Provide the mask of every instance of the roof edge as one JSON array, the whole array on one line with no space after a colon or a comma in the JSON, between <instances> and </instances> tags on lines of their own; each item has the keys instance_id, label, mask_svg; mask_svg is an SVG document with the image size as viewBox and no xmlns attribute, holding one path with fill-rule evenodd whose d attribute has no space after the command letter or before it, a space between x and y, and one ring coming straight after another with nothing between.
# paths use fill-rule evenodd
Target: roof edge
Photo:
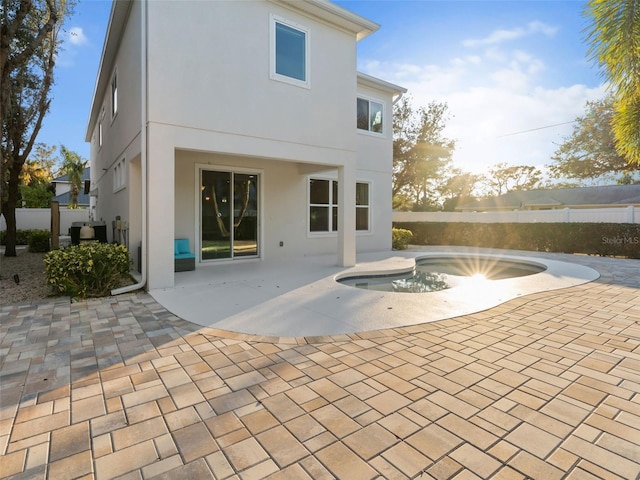
<instances>
[{"instance_id":1,"label":"roof edge","mask_svg":"<svg viewBox=\"0 0 640 480\"><path fill-rule=\"evenodd\" d=\"M357 72L357 80L358 84L369 87L385 91L394 94L403 94L407 92L407 89L398 85L386 81L363 73L361 72Z\"/></svg>"},{"instance_id":2,"label":"roof edge","mask_svg":"<svg viewBox=\"0 0 640 480\"><path fill-rule=\"evenodd\" d=\"M275 3L279 3L298 10L309 13L333 24L348 30L354 33L358 41L366 37L380 28L380 25L353 12L337 5L327 0L269 0Z\"/></svg>"},{"instance_id":3,"label":"roof edge","mask_svg":"<svg viewBox=\"0 0 640 480\"><path fill-rule=\"evenodd\" d=\"M85 142L90 142L93 129L100 111L101 103L97 101L105 88L110 76L106 77L102 75L104 71L110 69L113 63L122 31L125 25L133 0L113 0L108 24L103 44L103 48L96 78L94 88L85 137Z\"/></svg>"}]
</instances>

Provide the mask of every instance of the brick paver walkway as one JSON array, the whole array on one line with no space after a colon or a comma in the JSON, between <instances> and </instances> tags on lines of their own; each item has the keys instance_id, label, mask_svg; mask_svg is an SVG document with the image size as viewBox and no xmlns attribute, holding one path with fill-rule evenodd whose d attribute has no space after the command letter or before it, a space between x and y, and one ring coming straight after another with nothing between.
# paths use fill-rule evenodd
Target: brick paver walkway
<instances>
[{"instance_id":1,"label":"brick paver walkway","mask_svg":"<svg viewBox=\"0 0 640 480\"><path fill-rule=\"evenodd\" d=\"M251 337L196 327L171 315L145 293L76 303L60 300L33 305L0 306L0 371L2 386L0 429L0 478L249 479L371 479L375 478L468 479L639 479L640 475L640 261L578 257L574 260L593 266L604 275L598 282L514 300L485 312L414 327L326 338L287 339Z\"/></svg>"}]
</instances>

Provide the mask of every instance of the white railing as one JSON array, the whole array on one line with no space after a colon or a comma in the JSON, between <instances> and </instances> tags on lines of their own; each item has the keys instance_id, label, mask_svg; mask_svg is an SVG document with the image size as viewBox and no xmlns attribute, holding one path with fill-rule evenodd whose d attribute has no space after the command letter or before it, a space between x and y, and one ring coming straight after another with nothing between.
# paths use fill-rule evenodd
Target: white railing
<instances>
[{"instance_id":1,"label":"white railing","mask_svg":"<svg viewBox=\"0 0 640 480\"><path fill-rule=\"evenodd\" d=\"M16 211L16 226L18 230L27 230L36 229L51 230L51 208L18 208ZM68 209L65 207L60 207L59 211L60 215L60 234L65 235L68 233L73 222L85 222L90 220L89 215L89 209ZM6 222L4 216L0 216L0 231L6 230Z\"/></svg>"},{"instance_id":2,"label":"white railing","mask_svg":"<svg viewBox=\"0 0 640 480\"><path fill-rule=\"evenodd\" d=\"M588 209L572 209L568 208L551 210L521 210L490 212L393 212L393 222L457 222L480 223L586 223L594 222L599 223L640 223L640 207L628 206L624 207Z\"/></svg>"}]
</instances>

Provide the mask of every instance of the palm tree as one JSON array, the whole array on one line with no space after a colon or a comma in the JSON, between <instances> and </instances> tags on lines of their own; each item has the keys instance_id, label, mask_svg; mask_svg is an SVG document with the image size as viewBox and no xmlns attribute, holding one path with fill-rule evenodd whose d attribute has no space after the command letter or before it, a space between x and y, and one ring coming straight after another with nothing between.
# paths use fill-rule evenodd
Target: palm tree
<instances>
[{"instance_id":1,"label":"palm tree","mask_svg":"<svg viewBox=\"0 0 640 480\"><path fill-rule=\"evenodd\" d=\"M82 180L84 169L88 162L84 160L75 152L69 150L63 145L61 145L61 150L63 157L61 169L65 174L67 174L70 185L70 202L68 208L73 209L77 208L78 198L79 192L82 185L83 179Z\"/></svg>"},{"instance_id":2,"label":"palm tree","mask_svg":"<svg viewBox=\"0 0 640 480\"><path fill-rule=\"evenodd\" d=\"M588 54L600 67L605 77L609 80L614 98L614 111L612 125L618 152L630 162L640 165L640 0L588 0L585 13L592 21L586 31L586 38L590 45Z\"/></svg>"}]
</instances>

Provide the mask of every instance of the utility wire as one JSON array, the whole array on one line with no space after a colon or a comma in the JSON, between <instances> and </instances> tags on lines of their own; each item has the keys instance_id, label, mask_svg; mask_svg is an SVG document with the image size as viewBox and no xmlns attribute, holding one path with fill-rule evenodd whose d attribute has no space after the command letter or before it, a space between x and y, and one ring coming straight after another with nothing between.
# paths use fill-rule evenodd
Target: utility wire
<instances>
[{"instance_id":1,"label":"utility wire","mask_svg":"<svg viewBox=\"0 0 640 480\"><path fill-rule=\"evenodd\" d=\"M498 136L495 138L500 138L517 135L525 133L527 133L539 130L546 129L569 124L576 123L577 121L578 120L573 120L575 121L564 122L536 128L520 131L507 134Z\"/></svg>"}]
</instances>

